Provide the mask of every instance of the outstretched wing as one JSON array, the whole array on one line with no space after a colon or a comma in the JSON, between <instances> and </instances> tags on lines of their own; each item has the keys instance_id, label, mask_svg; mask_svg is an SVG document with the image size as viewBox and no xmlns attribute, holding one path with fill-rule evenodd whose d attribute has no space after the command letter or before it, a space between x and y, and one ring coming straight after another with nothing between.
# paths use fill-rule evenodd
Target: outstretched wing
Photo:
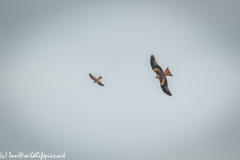
<instances>
[{"instance_id":1,"label":"outstretched wing","mask_svg":"<svg viewBox=\"0 0 240 160\"><path fill-rule=\"evenodd\" d=\"M165 77L164 73L162 69L157 63L153 54L152 56L151 54L150 63L153 70L159 77L160 81L160 85L162 86L165 82Z\"/></svg>"},{"instance_id":2,"label":"outstretched wing","mask_svg":"<svg viewBox=\"0 0 240 160\"><path fill-rule=\"evenodd\" d=\"M89 75L92 80L96 80L96 78L89 73Z\"/></svg>"},{"instance_id":3,"label":"outstretched wing","mask_svg":"<svg viewBox=\"0 0 240 160\"><path fill-rule=\"evenodd\" d=\"M152 68L154 72L155 71L157 75L161 75L160 74L164 75L163 72L162 68L158 65L155 59L154 55L151 55L150 62Z\"/></svg>"},{"instance_id":4,"label":"outstretched wing","mask_svg":"<svg viewBox=\"0 0 240 160\"><path fill-rule=\"evenodd\" d=\"M99 81L97 81L98 84L102 86L105 86Z\"/></svg>"},{"instance_id":5,"label":"outstretched wing","mask_svg":"<svg viewBox=\"0 0 240 160\"><path fill-rule=\"evenodd\" d=\"M150 62L152 69L154 68L158 65L155 59L154 55L151 55Z\"/></svg>"},{"instance_id":6,"label":"outstretched wing","mask_svg":"<svg viewBox=\"0 0 240 160\"><path fill-rule=\"evenodd\" d=\"M172 95L168 87L167 79L165 77L165 83L162 85L161 86L162 89L164 93L165 93L170 96L172 96ZM160 82L161 84L161 81Z\"/></svg>"}]
</instances>

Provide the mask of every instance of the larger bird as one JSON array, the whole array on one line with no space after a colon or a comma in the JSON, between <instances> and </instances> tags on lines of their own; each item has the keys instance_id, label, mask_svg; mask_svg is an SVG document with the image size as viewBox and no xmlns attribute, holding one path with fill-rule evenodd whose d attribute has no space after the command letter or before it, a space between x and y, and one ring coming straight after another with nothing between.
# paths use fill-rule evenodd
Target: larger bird
<instances>
[{"instance_id":1,"label":"larger bird","mask_svg":"<svg viewBox=\"0 0 240 160\"><path fill-rule=\"evenodd\" d=\"M169 69L168 68L163 72L162 68L158 65L155 59L154 55L151 55L150 62L152 68L155 73L156 71L157 76L155 78L159 79L160 81L160 85L164 93L165 93L170 96L172 96L172 95L168 87L167 79L166 76L172 76L172 75Z\"/></svg>"},{"instance_id":2,"label":"larger bird","mask_svg":"<svg viewBox=\"0 0 240 160\"><path fill-rule=\"evenodd\" d=\"M98 82L96 83L102 86L105 86L100 82L100 78L101 80L102 78L100 75L99 78L96 78L89 73L90 78L95 81L92 83Z\"/></svg>"}]
</instances>

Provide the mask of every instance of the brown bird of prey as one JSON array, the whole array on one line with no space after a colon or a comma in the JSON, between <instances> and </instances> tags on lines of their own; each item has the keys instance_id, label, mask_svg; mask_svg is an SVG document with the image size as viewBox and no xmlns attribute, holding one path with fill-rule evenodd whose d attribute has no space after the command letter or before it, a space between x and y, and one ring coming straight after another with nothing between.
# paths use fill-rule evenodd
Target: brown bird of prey
<instances>
[{"instance_id":1,"label":"brown bird of prey","mask_svg":"<svg viewBox=\"0 0 240 160\"><path fill-rule=\"evenodd\" d=\"M92 83L98 82L96 83L102 86L105 86L100 82L100 78L101 80L102 78L100 75L99 78L96 78L89 73L90 78L95 81Z\"/></svg>"},{"instance_id":2,"label":"brown bird of prey","mask_svg":"<svg viewBox=\"0 0 240 160\"><path fill-rule=\"evenodd\" d=\"M155 59L154 55L151 55L150 62L152 68L155 73L156 71L157 76L155 78L159 79L160 81L160 85L164 93L165 93L170 96L172 96L172 95L168 87L167 80L166 76L172 76L172 75L169 69L168 68L163 72L162 68L158 65Z\"/></svg>"}]
</instances>

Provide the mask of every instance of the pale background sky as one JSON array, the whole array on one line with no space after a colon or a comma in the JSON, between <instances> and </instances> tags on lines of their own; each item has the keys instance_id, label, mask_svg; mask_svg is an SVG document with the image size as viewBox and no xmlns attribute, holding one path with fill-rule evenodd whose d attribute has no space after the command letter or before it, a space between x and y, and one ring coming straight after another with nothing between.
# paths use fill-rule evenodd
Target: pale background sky
<instances>
[{"instance_id":1,"label":"pale background sky","mask_svg":"<svg viewBox=\"0 0 240 160\"><path fill-rule=\"evenodd\" d=\"M0 5L0 112L0 152L41 152L55 154L66 153L66 160L184 160L188 159L197 160L240 160L240 101L239 97L240 81L239 65L240 55L240 1L228 0L219 1L215 0L191 1L101 1L33 1L29 0L15 1L1 0ZM174 96L166 96L162 91L150 65L150 57L153 53L159 65L164 69L169 67L174 77L168 77L169 88ZM87 73L103 77L102 82L105 87L94 84Z\"/></svg>"}]
</instances>

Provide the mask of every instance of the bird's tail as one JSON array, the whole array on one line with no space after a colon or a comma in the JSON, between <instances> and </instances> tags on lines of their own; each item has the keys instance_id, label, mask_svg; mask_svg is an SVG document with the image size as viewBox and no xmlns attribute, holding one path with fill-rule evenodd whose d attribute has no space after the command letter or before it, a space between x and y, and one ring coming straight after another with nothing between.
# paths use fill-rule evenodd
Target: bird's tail
<instances>
[{"instance_id":1,"label":"bird's tail","mask_svg":"<svg viewBox=\"0 0 240 160\"><path fill-rule=\"evenodd\" d=\"M168 68L164 71L164 75L167 76L173 76Z\"/></svg>"}]
</instances>

